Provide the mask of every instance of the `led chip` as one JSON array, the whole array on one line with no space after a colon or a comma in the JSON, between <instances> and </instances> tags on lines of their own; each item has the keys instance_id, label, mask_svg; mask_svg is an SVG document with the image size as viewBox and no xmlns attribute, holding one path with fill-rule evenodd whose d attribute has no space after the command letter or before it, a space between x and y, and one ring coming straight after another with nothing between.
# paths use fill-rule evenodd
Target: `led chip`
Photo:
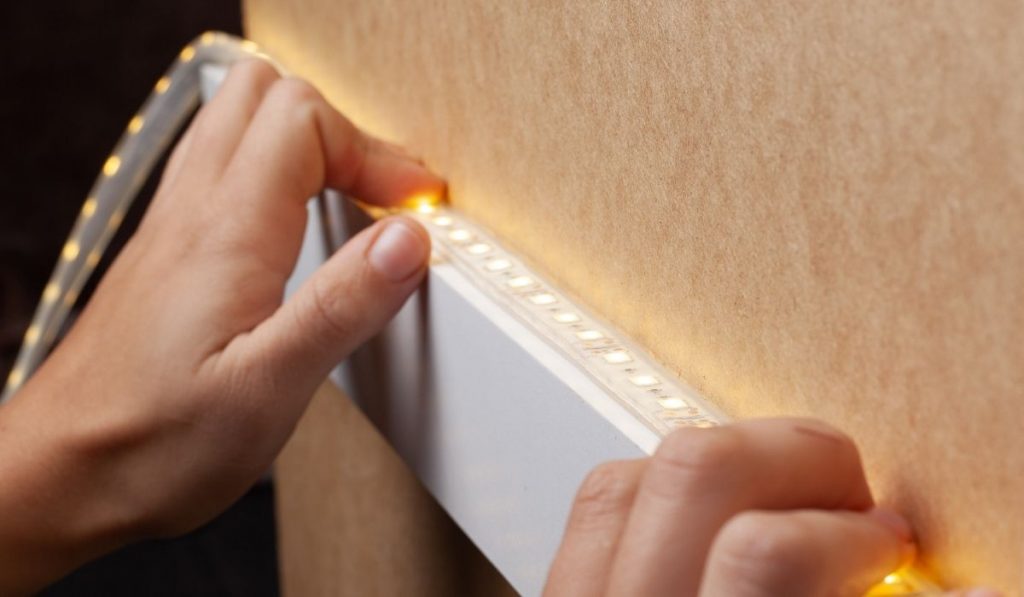
<instances>
[{"instance_id":1,"label":"led chip","mask_svg":"<svg viewBox=\"0 0 1024 597\"><path fill-rule=\"evenodd\" d=\"M493 272L498 272L506 270L510 268L512 264L509 260L505 259L493 259L488 261L485 267L488 271Z\"/></svg>"},{"instance_id":2,"label":"led chip","mask_svg":"<svg viewBox=\"0 0 1024 597\"><path fill-rule=\"evenodd\" d=\"M576 333L577 337L582 340L587 341L599 340L605 337L603 333L597 330L586 330Z\"/></svg>"},{"instance_id":3,"label":"led chip","mask_svg":"<svg viewBox=\"0 0 1024 597\"><path fill-rule=\"evenodd\" d=\"M571 312L561 312L554 315L553 318L556 322L564 324L569 324L576 323L580 321L580 317L576 314Z\"/></svg>"},{"instance_id":4,"label":"led chip","mask_svg":"<svg viewBox=\"0 0 1024 597\"><path fill-rule=\"evenodd\" d=\"M639 387L648 387L657 385L661 382L655 377L650 375L638 375L629 378L630 382Z\"/></svg>"},{"instance_id":5,"label":"led chip","mask_svg":"<svg viewBox=\"0 0 1024 597\"><path fill-rule=\"evenodd\" d=\"M541 306L549 305L557 302L557 298L553 295L549 293L538 293L540 294L535 294L529 297L529 299L533 304Z\"/></svg>"},{"instance_id":6,"label":"led chip","mask_svg":"<svg viewBox=\"0 0 1024 597\"><path fill-rule=\"evenodd\" d=\"M476 243L469 246L467 250L470 254L477 255L482 255L487 253L492 250L491 246L485 243Z\"/></svg>"},{"instance_id":7,"label":"led chip","mask_svg":"<svg viewBox=\"0 0 1024 597\"><path fill-rule=\"evenodd\" d=\"M671 397L673 398L665 398L658 400L659 405L665 409L674 410L684 409L687 405L685 401L679 398Z\"/></svg>"},{"instance_id":8,"label":"led chip","mask_svg":"<svg viewBox=\"0 0 1024 597\"><path fill-rule=\"evenodd\" d=\"M509 287L517 289L524 288L528 287L534 284L534 280L528 276L518 276L509 280L507 284Z\"/></svg>"},{"instance_id":9,"label":"led chip","mask_svg":"<svg viewBox=\"0 0 1024 597\"><path fill-rule=\"evenodd\" d=\"M454 222L450 216L438 216L433 219L433 223L440 227L447 227L449 226Z\"/></svg>"},{"instance_id":10,"label":"led chip","mask_svg":"<svg viewBox=\"0 0 1024 597\"><path fill-rule=\"evenodd\" d=\"M621 364L633 361L633 359L629 353L625 351L620 350L607 353L603 355L603 359L610 364Z\"/></svg>"},{"instance_id":11,"label":"led chip","mask_svg":"<svg viewBox=\"0 0 1024 597\"><path fill-rule=\"evenodd\" d=\"M448 236L452 241L459 242L464 242L468 241L472 238L472 234L468 230L462 229L457 229L450 232Z\"/></svg>"}]
</instances>

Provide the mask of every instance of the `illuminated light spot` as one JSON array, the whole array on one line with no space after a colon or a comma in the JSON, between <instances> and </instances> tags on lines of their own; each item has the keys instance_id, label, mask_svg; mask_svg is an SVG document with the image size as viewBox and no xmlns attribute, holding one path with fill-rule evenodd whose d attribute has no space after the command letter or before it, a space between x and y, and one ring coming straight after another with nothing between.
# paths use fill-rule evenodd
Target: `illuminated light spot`
<instances>
[{"instance_id":1,"label":"illuminated light spot","mask_svg":"<svg viewBox=\"0 0 1024 597\"><path fill-rule=\"evenodd\" d=\"M489 271L494 272L498 272L503 271L509 269L512 265L510 261L506 259L493 259L486 263L485 268Z\"/></svg>"},{"instance_id":2,"label":"illuminated light spot","mask_svg":"<svg viewBox=\"0 0 1024 597\"><path fill-rule=\"evenodd\" d=\"M115 230L120 226L123 221L124 217L124 211L119 210L112 213L108 221L107 226L108 230Z\"/></svg>"},{"instance_id":3,"label":"illuminated light spot","mask_svg":"<svg viewBox=\"0 0 1024 597\"><path fill-rule=\"evenodd\" d=\"M605 337L603 333L597 330L585 330L579 332L576 334L579 339L586 341L591 341L603 339Z\"/></svg>"},{"instance_id":4,"label":"illuminated light spot","mask_svg":"<svg viewBox=\"0 0 1024 597\"><path fill-rule=\"evenodd\" d=\"M97 200L92 197L87 198L82 207L81 213L83 217L88 218L92 216L95 212L97 208L98 204Z\"/></svg>"},{"instance_id":5,"label":"illuminated light spot","mask_svg":"<svg viewBox=\"0 0 1024 597\"><path fill-rule=\"evenodd\" d=\"M658 401L659 405L665 409L674 410L685 408L688 405L685 401L679 398L664 398L659 400Z\"/></svg>"},{"instance_id":6,"label":"illuminated light spot","mask_svg":"<svg viewBox=\"0 0 1024 597\"><path fill-rule=\"evenodd\" d=\"M90 252L87 256L86 261L87 265L92 268L96 267L100 261L101 255L99 251L94 250Z\"/></svg>"},{"instance_id":7,"label":"illuminated light spot","mask_svg":"<svg viewBox=\"0 0 1024 597\"><path fill-rule=\"evenodd\" d=\"M60 290L58 286L53 283L48 283L44 289L43 296L43 300L48 303L52 303L58 299L60 294Z\"/></svg>"},{"instance_id":8,"label":"illuminated light spot","mask_svg":"<svg viewBox=\"0 0 1024 597\"><path fill-rule=\"evenodd\" d=\"M452 241L459 242L464 242L468 241L472 238L472 234L468 230L462 229L457 229L449 233L449 237Z\"/></svg>"},{"instance_id":9,"label":"illuminated light spot","mask_svg":"<svg viewBox=\"0 0 1024 597\"><path fill-rule=\"evenodd\" d=\"M491 251L491 246L484 243L477 243L469 246L467 250L470 254L477 255L482 255L487 253Z\"/></svg>"},{"instance_id":10,"label":"illuminated light spot","mask_svg":"<svg viewBox=\"0 0 1024 597\"><path fill-rule=\"evenodd\" d=\"M63 301L65 305L69 308L73 307L79 295L77 291L68 290L65 294Z\"/></svg>"},{"instance_id":11,"label":"illuminated light spot","mask_svg":"<svg viewBox=\"0 0 1024 597\"><path fill-rule=\"evenodd\" d=\"M900 584L902 581L901 577L897 573L893 573L887 575L884 579L883 583L890 585Z\"/></svg>"},{"instance_id":12,"label":"illuminated light spot","mask_svg":"<svg viewBox=\"0 0 1024 597\"><path fill-rule=\"evenodd\" d=\"M130 121L126 129L132 134L136 134L141 131L144 125L144 118L139 115L135 115Z\"/></svg>"},{"instance_id":13,"label":"illuminated light spot","mask_svg":"<svg viewBox=\"0 0 1024 597\"><path fill-rule=\"evenodd\" d=\"M79 245L74 241L68 241L63 247L61 255L63 259L67 261L71 261L75 260L78 256L80 251Z\"/></svg>"},{"instance_id":14,"label":"illuminated light spot","mask_svg":"<svg viewBox=\"0 0 1024 597\"><path fill-rule=\"evenodd\" d=\"M164 76L159 79L155 85L154 89L157 94L162 94L166 92L170 87L171 83L171 78Z\"/></svg>"},{"instance_id":15,"label":"illuminated light spot","mask_svg":"<svg viewBox=\"0 0 1024 597\"><path fill-rule=\"evenodd\" d=\"M115 155L108 158L103 165L102 170L103 174L108 177L114 176L119 170L121 165L121 161L119 157Z\"/></svg>"},{"instance_id":16,"label":"illuminated light spot","mask_svg":"<svg viewBox=\"0 0 1024 597\"><path fill-rule=\"evenodd\" d=\"M245 51L254 53L259 51L259 47L258 44L250 40L244 40L240 43L240 47Z\"/></svg>"},{"instance_id":17,"label":"illuminated light spot","mask_svg":"<svg viewBox=\"0 0 1024 597\"><path fill-rule=\"evenodd\" d=\"M8 386L12 387L16 387L21 385L24 380L24 371L20 368L14 368L8 376L7 381Z\"/></svg>"},{"instance_id":18,"label":"illuminated light spot","mask_svg":"<svg viewBox=\"0 0 1024 597\"><path fill-rule=\"evenodd\" d=\"M39 340L40 334L40 329L38 325L34 324L29 326L24 335L24 342L27 344L33 344Z\"/></svg>"},{"instance_id":19,"label":"illuminated light spot","mask_svg":"<svg viewBox=\"0 0 1024 597\"><path fill-rule=\"evenodd\" d=\"M453 222L452 218L448 216L439 216L433 219L434 224L440 227L446 227L450 226Z\"/></svg>"},{"instance_id":20,"label":"illuminated light spot","mask_svg":"<svg viewBox=\"0 0 1024 597\"><path fill-rule=\"evenodd\" d=\"M179 58L181 61L186 63L191 61L195 57L196 51L193 46L189 45L182 49L179 55Z\"/></svg>"},{"instance_id":21,"label":"illuminated light spot","mask_svg":"<svg viewBox=\"0 0 1024 597\"><path fill-rule=\"evenodd\" d=\"M539 294L535 294L529 297L529 299L533 304L543 306L552 304L557 302L557 298L553 295L549 293L541 293Z\"/></svg>"},{"instance_id":22,"label":"illuminated light spot","mask_svg":"<svg viewBox=\"0 0 1024 597\"><path fill-rule=\"evenodd\" d=\"M629 353L625 351L615 351L603 355L603 359L610 364L621 364L633 361L633 359Z\"/></svg>"},{"instance_id":23,"label":"illuminated light spot","mask_svg":"<svg viewBox=\"0 0 1024 597\"><path fill-rule=\"evenodd\" d=\"M639 375L628 378L630 382L639 387L648 387L657 385L661 382L655 377L650 375Z\"/></svg>"},{"instance_id":24,"label":"illuminated light spot","mask_svg":"<svg viewBox=\"0 0 1024 597\"><path fill-rule=\"evenodd\" d=\"M200 38L200 43L205 46L206 45L210 45L214 42L216 38L216 33L208 31L202 34Z\"/></svg>"},{"instance_id":25,"label":"illuminated light spot","mask_svg":"<svg viewBox=\"0 0 1024 597\"><path fill-rule=\"evenodd\" d=\"M568 324L580 322L580 318L577 314L569 312L562 312L553 316L553 319L559 323Z\"/></svg>"},{"instance_id":26,"label":"illuminated light spot","mask_svg":"<svg viewBox=\"0 0 1024 597\"><path fill-rule=\"evenodd\" d=\"M507 285L512 288L523 288L528 287L534 284L534 280L528 276L517 276L508 281Z\"/></svg>"}]
</instances>

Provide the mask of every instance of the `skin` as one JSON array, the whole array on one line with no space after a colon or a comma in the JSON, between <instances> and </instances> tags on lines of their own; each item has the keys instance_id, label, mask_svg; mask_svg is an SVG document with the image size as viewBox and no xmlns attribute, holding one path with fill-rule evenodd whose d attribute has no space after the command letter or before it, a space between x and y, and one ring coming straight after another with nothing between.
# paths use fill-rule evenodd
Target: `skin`
<instances>
[{"instance_id":1,"label":"skin","mask_svg":"<svg viewBox=\"0 0 1024 597\"><path fill-rule=\"evenodd\" d=\"M140 539L179 535L204 524L242 495L268 468L328 371L389 321L422 280L429 254L429 236L414 221L399 217L383 219L348 242L287 302L282 302L284 285L299 254L308 198L328 186L380 205L393 205L413 195L444 192L444 182L399 149L361 133L304 81L280 78L269 66L254 60L235 67L213 101L205 106L174 152L146 217L63 342L26 386L0 412L0 595L29 594L93 558ZM875 508L852 440L823 424L805 420L762 420L712 430L682 430L668 437L653 458L601 465L581 487L545 593L549 595L854 595L913 556L912 531L896 512Z\"/></svg>"}]
</instances>

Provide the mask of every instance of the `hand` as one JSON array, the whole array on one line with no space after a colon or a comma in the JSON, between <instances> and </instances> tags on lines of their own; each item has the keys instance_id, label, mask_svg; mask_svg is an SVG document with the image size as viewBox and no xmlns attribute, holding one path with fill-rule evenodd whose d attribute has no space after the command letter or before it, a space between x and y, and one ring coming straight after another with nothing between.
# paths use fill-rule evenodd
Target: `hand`
<instances>
[{"instance_id":1,"label":"hand","mask_svg":"<svg viewBox=\"0 0 1024 597\"><path fill-rule=\"evenodd\" d=\"M646 595L687 595L740 597L861 595L884 576L910 561L915 551L910 526L895 512L874 506L855 444L847 437L821 423L804 419L751 420L714 429L683 429L666 438L653 458L604 464L591 473L578 493L563 541L551 571L546 592L549 596Z\"/></svg>"},{"instance_id":2,"label":"hand","mask_svg":"<svg viewBox=\"0 0 1024 597\"><path fill-rule=\"evenodd\" d=\"M388 321L421 281L429 252L429 236L409 218L389 218L365 230L329 259L293 298L282 305L283 287L296 261L305 229L307 200L327 185L377 204L395 204L417 193L443 194L444 182L387 144L362 134L304 81L280 78L267 64L255 60L235 66L212 102L203 108L173 154L148 213L65 340L24 389L0 411L0 594L31 590L95 556L138 538L179 534L206 522L245 492L266 470L292 431L311 396L331 368Z\"/></svg>"}]
</instances>

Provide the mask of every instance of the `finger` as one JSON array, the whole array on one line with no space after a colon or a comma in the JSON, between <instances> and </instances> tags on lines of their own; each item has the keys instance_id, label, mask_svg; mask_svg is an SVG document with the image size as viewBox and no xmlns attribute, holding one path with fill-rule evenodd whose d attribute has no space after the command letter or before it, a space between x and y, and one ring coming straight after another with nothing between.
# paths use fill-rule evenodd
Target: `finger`
<instances>
[{"instance_id":1,"label":"finger","mask_svg":"<svg viewBox=\"0 0 1024 597\"><path fill-rule=\"evenodd\" d=\"M737 515L724 526L715 540L709 556L700 593L702 597L725 595L737 597L773 597L778 595L816 597L839 595L860 596L886 576L912 560L915 550L909 525L895 512L884 510L866 513L812 510L781 512L750 511Z\"/></svg>"},{"instance_id":2,"label":"finger","mask_svg":"<svg viewBox=\"0 0 1024 597\"><path fill-rule=\"evenodd\" d=\"M717 530L733 515L747 509L784 509L807 508L864 510L873 504L856 448L851 440L819 422L802 419L750 420L717 429L682 429L666 438L655 454L638 491L635 504L625 530L610 581L611 592L619 594L696 594L706 555Z\"/></svg>"},{"instance_id":3,"label":"finger","mask_svg":"<svg viewBox=\"0 0 1024 597\"><path fill-rule=\"evenodd\" d=\"M648 461L643 459L604 463L593 470L585 479L576 496L561 545L551 569L545 589L547 595L563 597L603 595L609 572L621 534L625 526L639 483Z\"/></svg>"},{"instance_id":4,"label":"finger","mask_svg":"<svg viewBox=\"0 0 1024 597\"><path fill-rule=\"evenodd\" d=\"M280 77L276 70L264 60L250 59L239 62L231 67L224 81L212 98L198 113L186 133L191 138L178 164L174 164L174 174L186 167L192 181L198 183L214 182L222 176L265 97L268 90Z\"/></svg>"},{"instance_id":5,"label":"finger","mask_svg":"<svg viewBox=\"0 0 1024 597\"><path fill-rule=\"evenodd\" d=\"M430 241L427 233L417 222L405 217L392 217L379 222L355 236L314 273L292 297L248 336L241 336L236 344L227 348L239 351L244 362L278 383L292 385L292 395L309 395L326 375L354 349L376 333L391 319L422 279L429 253Z\"/></svg>"},{"instance_id":6,"label":"finger","mask_svg":"<svg viewBox=\"0 0 1024 597\"><path fill-rule=\"evenodd\" d=\"M326 186L348 193L368 202L393 205L419 194L441 195L444 190L444 181L431 173L420 163L396 151L384 143L365 135L343 116L329 105L311 85L298 79L282 79L272 86L237 151L227 174L239 185L231 187L238 193L232 193L250 207L254 204L280 205L283 197L301 203Z\"/></svg>"}]
</instances>

